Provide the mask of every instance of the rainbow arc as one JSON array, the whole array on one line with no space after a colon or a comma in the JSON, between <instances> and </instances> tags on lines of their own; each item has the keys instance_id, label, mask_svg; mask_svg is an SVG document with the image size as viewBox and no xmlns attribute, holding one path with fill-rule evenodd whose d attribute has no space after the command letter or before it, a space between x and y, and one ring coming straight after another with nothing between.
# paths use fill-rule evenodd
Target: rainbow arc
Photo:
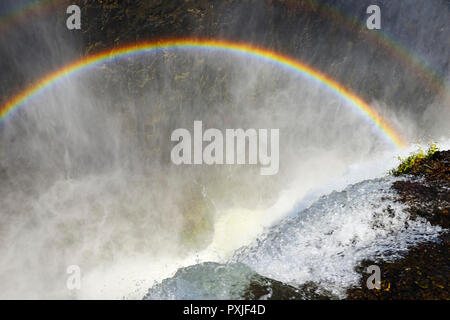
<instances>
[{"instance_id":1,"label":"rainbow arc","mask_svg":"<svg viewBox=\"0 0 450 320\"><path fill-rule=\"evenodd\" d=\"M323 73L299 61L272 51L247 44L220 40L198 39L188 38L190 39L175 39L151 42L143 42L100 52L86 57L72 63L50 74L39 80L17 95L13 97L0 108L0 123L39 93L57 83L61 79L69 76L93 66L110 61L117 58L138 54L150 53L165 49L175 49L221 51L242 54L254 58L270 62L319 82L339 96L369 121L385 139L395 146L401 148L405 147L405 142L386 120L373 108L361 98L342 85Z\"/></svg>"}]
</instances>

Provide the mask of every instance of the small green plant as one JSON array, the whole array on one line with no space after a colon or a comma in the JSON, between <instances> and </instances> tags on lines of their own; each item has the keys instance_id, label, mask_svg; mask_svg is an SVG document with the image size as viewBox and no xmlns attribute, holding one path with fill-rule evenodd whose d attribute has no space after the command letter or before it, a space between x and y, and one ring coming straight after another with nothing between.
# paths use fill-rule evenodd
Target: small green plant
<instances>
[{"instance_id":1,"label":"small green plant","mask_svg":"<svg viewBox=\"0 0 450 320\"><path fill-rule=\"evenodd\" d=\"M430 158L434 154L439 150L435 142L430 144L426 153L420 146L418 151L403 159L399 156L400 163L398 167L388 172L394 176L399 176L404 174L408 174L417 162L421 160Z\"/></svg>"}]
</instances>

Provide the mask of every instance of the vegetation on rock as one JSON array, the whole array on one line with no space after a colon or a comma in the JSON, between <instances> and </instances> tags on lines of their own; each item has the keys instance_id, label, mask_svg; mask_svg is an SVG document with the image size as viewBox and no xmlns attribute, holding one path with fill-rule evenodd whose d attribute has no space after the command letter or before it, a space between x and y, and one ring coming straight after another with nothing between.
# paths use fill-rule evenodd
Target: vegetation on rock
<instances>
[{"instance_id":1,"label":"vegetation on rock","mask_svg":"<svg viewBox=\"0 0 450 320\"><path fill-rule=\"evenodd\" d=\"M417 169L422 164L424 160L430 159L439 149L435 143L431 143L426 153L420 146L418 151L405 158L397 157L401 162L397 168L390 170L390 174L397 177L406 174L410 173L413 169ZM427 166L426 163L422 165Z\"/></svg>"}]
</instances>

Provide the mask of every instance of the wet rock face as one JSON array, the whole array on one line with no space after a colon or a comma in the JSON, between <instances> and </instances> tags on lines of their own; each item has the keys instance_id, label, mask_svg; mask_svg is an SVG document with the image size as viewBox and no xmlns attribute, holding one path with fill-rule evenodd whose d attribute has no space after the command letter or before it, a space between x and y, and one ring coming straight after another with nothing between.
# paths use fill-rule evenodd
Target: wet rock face
<instances>
[{"instance_id":1,"label":"wet rock face","mask_svg":"<svg viewBox=\"0 0 450 320\"><path fill-rule=\"evenodd\" d=\"M393 184L393 188L399 193L401 201L409 205L409 212L413 218L419 216L426 218L432 225L439 225L445 228L450 228L448 214L450 207L450 151L436 152L430 159L423 159L412 169L411 174L414 179L407 181L399 181Z\"/></svg>"},{"instance_id":2,"label":"wet rock face","mask_svg":"<svg viewBox=\"0 0 450 320\"><path fill-rule=\"evenodd\" d=\"M349 299L450 299L449 286L450 262L450 234L447 232L441 235L437 243L424 243L412 249L400 259L393 262L363 261L357 270L363 275L359 285L346 291ZM399 195L399 201L408 205L411 218L423 217L433 225L438 225L445 228L449 228L450 193L450 151L436 152L430 159L424 159L417 162L405 181L397 181L392 185ZM366 284L369 275L365 271L368 266L375 264L381 268L381 290L368 290Z\"/></svg>"},{"instance_id":3,"label":"wet rock face","mask_svg":"<svg viewBox=\"0 0 450 320\"><path fill-rule=\"evenodd\" d=\"M419 108L414 114L421 114L423 106L428 104L436 93L434 89L429 89L429 81L420 78L385 48L382 41L365 28L365 16L359 18L360 12L364 12L369 2L354 1L345 5L332 1L326 1L322 4L307 0L225 0L219 1L197 0L173 0L169 1L153 0L143 1L139 0L129 1L106 0L100 2L92 0L75 0L82 10L83 20L82 34L85 54L90 54L106 49L131 43L171 38L199 37L246 42L272 49L298 59L326 73L368 100L389 98L389 103L403 109ZM400 77L403 82L402 90L391 91L386 89L389 85L388 79L395 79L396 83ZM355 64L364 66L365 73L354 68ZM353 20L344 17L351 16Z\"/></svg>"},{"instance_id":4,"label":"wet rock face","mask_svg":"<svg viewBox=\"0 0 450 320\"><path fill-rule=\"evenodd\" d=\"M448 188L444 183L436 182L410 181L398 181L393 186L401 195L400 201L404 202L410 205L409 211L413 219L420 216L425 218L433 225L439 225L445 228L449 227L448 211L450 206L450 202Z\"/></svg>"},{"instance_id":5,"label":"wet rock face","mask_svg":"<svg viewBox=\"0 0 450 320\"><path fill-rule=\"evenodd\" d=\"M450 238L448 233L441 237L441 242L437 243L426 243L410 250L404 257L392 263L382 263L371 261L364 261L357 270L363 275L360 284L361 288L352 288L347 291L348 299L365 300L408 300L449 299L449 284L450 264L449 254L450 250ZM380 267L381 273L381 289L368 290L366 286L369 275L365 271L368 266L376 263Z\"/></svg>"},{"instance_id":6,"label":"wet rock face","mask_svg":"<svg viewBox=\"0 0 450 320\"><path fill-rule=\"evenodd\" d=\"M275 280L259 275L255 275L251 280L250 284L243 293L243 298L246 300L259 300L263 299L268 300L329 300L335 298L329 291L325 290L312 282L305 283L297 288Z\"/></svg>"}]
</instances>

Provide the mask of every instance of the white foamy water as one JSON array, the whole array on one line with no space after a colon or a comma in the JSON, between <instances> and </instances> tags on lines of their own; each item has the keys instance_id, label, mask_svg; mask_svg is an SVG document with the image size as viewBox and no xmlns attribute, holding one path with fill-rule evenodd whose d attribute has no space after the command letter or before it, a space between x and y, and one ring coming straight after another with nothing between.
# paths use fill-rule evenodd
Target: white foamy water
<instances>
[{"instance_id":1,"label":"white foamy water","mask_svg":"<svg viewBox=\"0 0 450 320\"><path fill-rule=\"evenodd\" d=\"M394 194L390 189L393 178L385 178L365 181L349 186L342 191L323 196L310 207L270 229L253 243L236 254L233 260L245 263L261 274L294 285L298 285L312 280L342 297L346 288L358 281L359 277L354 268L361 260L371 258L397 258L410 246L422 241L433 240L440 231L440 227L431 226L425 219L410 220L404 206L391 200Z\"/></svg>"},{"instance_id":2,"label":"white foamy water","mask_svg":"<svg viewBox=\"0 0 450 320\"><path fill-rule=\"evenodd\" d=\"M225 227L215 229L218 234L208 250L217 253L218 248L222 248L222 253L227 255L205 256L202 261L216 261L222 264L205 262L179 269L174 275L151 287L144 299L242 299L243 293L256 273L294 286L298 286L312 281L340 298L344 298L346 288L357 283L360 275L355 271L355 267L364 259L396 260L412 246L425 241L434 241L443 230L438 226L432 226L423 218L411 220L405 205L395 201L396 193L391 188L392 183L403 178L394 178L386 175L387 171L399 163L393 152L387 152L370 161L353 165L341 176L330 180L327 184L303 193L302 199L296 202L289 196L295 188L284 193L284 218L280 218L280 214L273 214L270 222L259 218L270 216L270 210L278 210L276 205L265 212L253 213L256 218L252 220L252 216L232 212L218 223L228 227L228 232L220 233ZM419 145L413 145L401 152L400 156L404 157L418 149ZM450 146L448 138L438 145L443 151ZM253 228L244 228L253 222ZM420 147L426 150L426 144ZM233 256L228 255L233 250Z\"/></svg>"},{"instance_id":3,"label":"white foamy water","mask_svg":"<svg viewBox=\"0 0 450 320\"><path fill-rule=\"evenodd\" d=\"M308 208L270 228L250 244L237 251L229 262L237 262L241 264L199 264L178 271L173 278L168 279L150 289L146 299L239 299L255 273L296 286L312 281L341 298L345 297L345 289L359 280L359 276L354 269L361 260L372 258L394 259L406 252L407 248L420 242L434 240L442 230L439 226L431 226L425 219L410 220L404 206L392 200L395 194L390 188L394 178L385 178L365 181L349 186L342 191L323 196Z\"/></svg>"}]
</instances>

